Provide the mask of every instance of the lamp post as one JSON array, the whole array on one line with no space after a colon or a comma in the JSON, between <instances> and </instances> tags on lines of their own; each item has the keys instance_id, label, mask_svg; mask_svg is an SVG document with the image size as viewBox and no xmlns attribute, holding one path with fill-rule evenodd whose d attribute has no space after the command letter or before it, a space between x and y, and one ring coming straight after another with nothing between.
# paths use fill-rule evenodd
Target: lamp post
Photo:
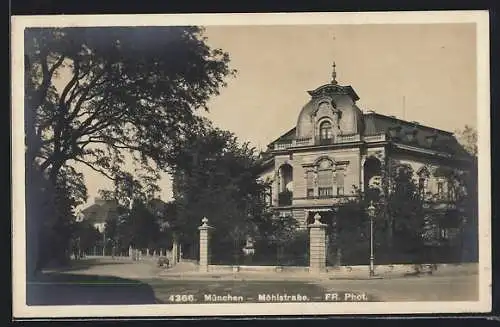
<instances>
[{"instance_id":1,"label":"lamp post","mask_svg":"<svg viewBox=\"0 0 500 327\"><path fill-rule=\"evenodd\" d=\"M375 208L373 205L373 201L370 201L370 205L367 209L367 213L370 218L370 259L369 257L370 263L369 272L369 276L372 277L375 275L374 270L374 230L373 225L374 227Z\"/></svg>"}]
</instances>

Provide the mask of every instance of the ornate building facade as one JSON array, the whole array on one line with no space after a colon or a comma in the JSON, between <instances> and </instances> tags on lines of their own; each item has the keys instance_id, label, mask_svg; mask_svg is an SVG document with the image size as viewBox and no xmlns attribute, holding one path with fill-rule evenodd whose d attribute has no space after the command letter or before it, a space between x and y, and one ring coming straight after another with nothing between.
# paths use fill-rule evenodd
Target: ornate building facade
<instances>
[{"instance_id":1,"label":"ornate building facade","mask_svg":"<svg viewBox=\"0 0 500 327\"><path fill-rule=\"evenodd\" d=\"M458 169L469 169L471 158L450 132L385 115L372 111L363 112L357 105L359 97L351 85L340 85L336 81L335 64L331 82L308 92L311 98L299 112L296 126L270 143L263 155L265 163L261 178L271 183L268 195L268 203L279 215L292 215L304 227L311 222L315 213L327 214L346 199L363 194L369 187L386 193L388 189L383 177L391 174L391 166L399 164L407 164L412 167L421 192L427 197L432 197L443 203L447 203L453 200L455 187L439 173L443 168Z\"/></svg>"}]
</instances>

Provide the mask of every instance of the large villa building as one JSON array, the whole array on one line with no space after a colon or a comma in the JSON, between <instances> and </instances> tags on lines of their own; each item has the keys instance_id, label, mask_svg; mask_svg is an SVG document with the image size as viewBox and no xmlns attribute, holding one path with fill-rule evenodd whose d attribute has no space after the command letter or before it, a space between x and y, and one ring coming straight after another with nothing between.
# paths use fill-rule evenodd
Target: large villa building
<instances>
[{"instance_id":1,"label":"large villa building","mask_svg":"<svg viewBox=\"0 0 500 327\"><path fill-rule=\"evenodd\" d=\"M352 86L338 84L334 67L331 82L308 92L311 99L298 111L297 124L287 132L269 144L263 155L265 166L261 178L272 183L268 196L268 202L279 215L292 215L304 227L313 220L313 215L318 212L322 215L327 215L344 200L370 188L378 189L383 192L383 173L390 174L392 165L401 164L408 164L412 167L420 189L426 197L431 197L444 204L449 203L453 198L455 189L441 173L442 168L461 169L468 169L471 157L458 142L452 133L435 128L370 111L364 112L355 103L360 99Z\"/></svg>"}]
</instances>

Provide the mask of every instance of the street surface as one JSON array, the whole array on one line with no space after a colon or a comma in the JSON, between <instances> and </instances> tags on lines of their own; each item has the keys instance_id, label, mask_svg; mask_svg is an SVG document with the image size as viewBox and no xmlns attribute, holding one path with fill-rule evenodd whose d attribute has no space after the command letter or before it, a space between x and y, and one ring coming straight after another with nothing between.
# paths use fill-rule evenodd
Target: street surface
<instances>
[{"instance_id":1,"label":"street surface","mask_svg":"<svg viewBox=\"0 0 500 327\"><path fill-rule=\"evenodd\" d=\"M163 270L155 266L156 260L147 260L140 262L132 262L128 259L100 259L87 259L75 262L72 267L62 270L44 272L37 280L27 284L27 295L28 305L117 304L141 304L170 303L172 294L192 294L202 298L204 293L219 294L229 293L255 297L258 292L295 294L300 293L317 294L339 292L351 292L366 293L372 301L475 301L478 297L478 274L426 276L428 275L380 279L330 279L326 278L314 280L289 279L278 273L268 273L242 274L239 280L233 274L226 276L222 274L197 278L195 274L190 279L176 278L174 274L169 278L162 277L159 273ZM193 268L192 264L181 264L172 269L181 277L184 269L186 276Z\"/></svg>"}]
</instances>

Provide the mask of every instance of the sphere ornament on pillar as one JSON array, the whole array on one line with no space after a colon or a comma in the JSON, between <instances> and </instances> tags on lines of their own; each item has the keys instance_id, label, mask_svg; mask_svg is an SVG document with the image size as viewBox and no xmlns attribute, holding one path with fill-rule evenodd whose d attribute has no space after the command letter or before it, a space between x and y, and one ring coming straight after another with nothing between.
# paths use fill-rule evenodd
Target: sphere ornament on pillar
<instances>
[{"instance_id":1,"label":"sphere ornament on pillar","mask_svg":"<svg viewBox=\"0 0 500 327\"><path fill-rule=\"evenodd\" d=\"M203 217L201 221L202 224L198 227L199 230L203 230L212 229L213 227L209 225L208 226L208 221L209 221L207 217Z\"/></svg>"},{"instance_id":2,"label":"sphere ornament on pillar","mask_svg":"<svg viewBox=\"0 0 500 327\"><path fill-rule=\"evenodd\" d=\"M308 227L315 228L317 228L324 229L327 225L321 222L321 215L318 213L317 213L313 216L314 222L308 225Z\"/></svg>"},{"instance_id":3,"label":"sphere ornament on pillar","mask_svg":"<svg viewBox=\"0 0 500 327\"><path fill-rule=\"evenodd\" d=\"M321 220L320 222L321 217L319 213L316 213L314 216L314 224L319 225L317 224L321 224Z\"/></svg>"}]
</instances>

